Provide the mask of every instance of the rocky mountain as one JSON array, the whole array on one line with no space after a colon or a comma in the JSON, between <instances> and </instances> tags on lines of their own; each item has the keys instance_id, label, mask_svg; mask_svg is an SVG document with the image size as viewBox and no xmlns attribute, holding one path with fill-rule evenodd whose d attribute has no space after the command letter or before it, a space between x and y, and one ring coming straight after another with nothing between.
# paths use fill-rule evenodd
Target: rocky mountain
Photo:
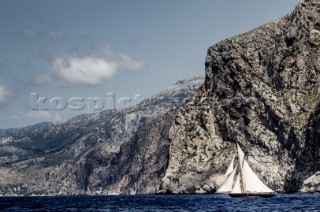
<instances>
[{"instance_id":1,"label":"rocky mountain","mask_svg":"<svg viewBox=\"0 0 320 212\"><path fill-rule=\"evenodd\" d=\"M205 66L205 78L199 77L180 81L171 88L136 105L119 110L107 110L96 114L82 115L60 124L44 123L20 129L0 130L0 193L8 195L39 194L43 195L66 194L135 194L172 193L213 193L225 179L223 175L235 151L235 143L239 144L247 156L248 162L258 176L271 188L280 192L311 192L320 191L320 42L320 2L316 0L305 0L300 2L293 12L275 21L264 25L244 34L219 42L208 49Z\"/></svg>"},{"instance_id":2,"label":"rocky mountain","mask_svg":"<svg viewBox=\"0 0 320 212\"><path fill-rule=\"evenodd\" d=\"M73 118L64 123L57 124L49 123L43 123L19 129L0 130L0 195L32 195L81 194L119 194L154 193L159 186L160 180L164 175L169 155L168 132L175 114L175 110L194 94L195 90L205 81L203 75L193 78L181 80L170 88L135 105L117 110L107 110L96 114L82 115Z\"/></svg>"},{"instance_id":3,"label":"rocky mountain","mask_svg":"<svg viewBox=\"0 0 320 212\"><path fill-rule=\"evenodd\" d=\"M208 49L205 66L206 77L204 84L188 102L178 110L169 133L170 145L170 155L168 167L161 185L162 192L175 193L201 193L214 192L224 179L223 174L235 150L235 145L237 141L248 156L248 161L258 175L269 187L281 192L295 192L299 191L308 192L320 191L320 89L320 0L306 0L299 3L293 12L274 22L268 23L249 32L220 42Z\"/></svg>"}]
</instances>

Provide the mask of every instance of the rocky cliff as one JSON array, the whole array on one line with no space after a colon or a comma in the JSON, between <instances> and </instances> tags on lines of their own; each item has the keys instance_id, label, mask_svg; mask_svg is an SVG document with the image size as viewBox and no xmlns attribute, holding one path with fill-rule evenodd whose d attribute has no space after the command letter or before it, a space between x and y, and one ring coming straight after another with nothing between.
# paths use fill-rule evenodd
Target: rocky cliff
<instances>
[{"instance_id":1,"label":"rocky cliff","mask_svg":"<svg viewBox=\"0 0 320 212\"><path fill-rule=\"evenodd\" d=\"M200 76L179 81L170 88L156 95L144 100L140 104L117 110L107 110L100 113L77 116L61 124L43 123L20 129L0 130L0 195L18 195L95 194L118 194L155 193L165 172L169 156L168 132L175 114L175 110L194 94L195 90L204 83L204 77Z\"/></svg>"},{"instance_id":2,"label":"rocky cliff","mask_svg":"<svg viewBox=\"0 0 320 212\"><path fill-rule=\"evenodd\" d=\"M120 110L107 110L97 114L83 115L71 119L61 124L44 123L20 129L0 130L0 194L11 195L39 194L43 195L66 194L135 194L172 193L213 193L225 179L223 175L238 142L246 154L248 162L261 179L272 189L282 192L307 192L320 191L320 84L320 2L316 0L305 0L300 3L293 12L274 22L266 24L247 33L220 42L209 48L205 65L206 76L180 81L171 88L142 102L138 105Z\"/></svg>"},{"instance_id":3,"label":"rocky cliff","mask_svg":"<svg viewBox=\"0 0 320 212\"><path fill-rule=\"evenodd\" d=\"M293 12L274 22L266 24L249 32L220 42L208 49L205 66L206 77L205 83L187 103L179 109L169 133L170 145L170 155L169 164L161 185L162 192L175 193L203 193L214 192L224 179L223 174L235 150L235 143L238 142L248 156L248 161L258 175L267 185L275 190L283 192L311 191L320 191L320 127L319 123L320 109L320 2L316 0L305 0L298 5Z\"/></svg>"}]
</instances>

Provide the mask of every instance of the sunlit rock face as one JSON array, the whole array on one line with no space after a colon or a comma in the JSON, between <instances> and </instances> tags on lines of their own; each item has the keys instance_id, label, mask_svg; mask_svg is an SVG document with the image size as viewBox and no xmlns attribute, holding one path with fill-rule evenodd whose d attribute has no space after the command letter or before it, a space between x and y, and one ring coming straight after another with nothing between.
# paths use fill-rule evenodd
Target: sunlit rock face
<instances>
[{"instance_id":1,"label":"sunlit rock face","mask_svg":"<svg viewBox=\"0 0 320 212\"><path fill-rule=\"evenodd\" d=\"M203 193L214 192L224 179L223 173L235 152L235 143L238 142L248 157L248 161L262 181L275 190L289 192L300 191L320 191L319 175L320 161L320 141L319 137L320 129L320 85L320 0L305 0L298 5L293 12L274 22L268 23L249 32L220 42L209 48L205 65L206 78L204 84L192 98L182 107L178 110L169 134L170 142L170 155L168 167L160 188L161 192L174 193Z\"/></svg>"}]
</instances>

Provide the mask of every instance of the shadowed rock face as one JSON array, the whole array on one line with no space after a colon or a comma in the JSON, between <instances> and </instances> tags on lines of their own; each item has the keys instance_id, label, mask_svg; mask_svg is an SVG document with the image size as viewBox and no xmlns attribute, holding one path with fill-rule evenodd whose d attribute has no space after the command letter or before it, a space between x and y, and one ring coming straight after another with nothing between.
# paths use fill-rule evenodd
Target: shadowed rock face
<instances>
[{"instance_id":1,"label":"shadowed rock face","mask_svg":"<svg viewBox=\"0 0 320 212\"><path fill-rule=\"evenodd\" d=\"M163 115L158 115L157 120L153 120L146 125L139 126L136 134L120 146L119 150L113 154L107 153L108 149L108 145L103 145L96 148L80 159L70 171L59 193L66 194L80 193L93 194L152 194L157 190L161 179L164 175L169 154L168 133L169 126L173 116L173 112Z\"/></svg>"},{"instance_id":2,"label":"shadowed rock face","mask_svg":"<svg viewBox=\"0 0 320 212\"><path fill-rule=\"evenodd\" d=\"M293 12L274 22L266 24L247 33L220 42L209 48L206 60L206 75L205 84L198 91L196 95L177 111L175 122L170 130L170 156L168 168L162 181L161 192L186 193L201 193L214 192L224 179L222 175L235 151L235 143L238 142L248 156L248 161L261 179L273 189L287 192L320 190L320 181L316 174L320 167L319 117L320 89L319 83L320 75L320 2L315 0L305 1L299 4Z\"/></svg>"}]
</instances>

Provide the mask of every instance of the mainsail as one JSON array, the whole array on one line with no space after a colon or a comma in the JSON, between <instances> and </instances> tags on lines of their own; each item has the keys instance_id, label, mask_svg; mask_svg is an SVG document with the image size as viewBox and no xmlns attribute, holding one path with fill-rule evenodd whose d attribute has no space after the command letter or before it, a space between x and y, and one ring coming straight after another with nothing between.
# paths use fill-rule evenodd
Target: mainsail
<instances>
[{"instance_id":1,"label":"mainsail","mask_svg":"<svg viewBox=\"0 0 320 212\"><path fill-rule=\"evenodd\" d=\"M246 160L244 160L243 167L243 177L245 182L245 192L250 193L269 193L274 192L274 191L264 184L253 171L249 165Z\"/></svg>"},{"instance_id":2,"label":"mainsail","mask_svg":"<svg viewBox=\"0 0 320 212\"><path fill-rule=\"evenodd\" d=\"M253 171L246 160L244 158L244 154L239 145L237 143L238 160L238 164L235 169L233 169L231 173L228 177L227 179L222 186L218 189L217 193L252 193L273 193L274 191L264 184ZM233 157L226 173L227 174L229 169L233 168L234 158L235 157ZM235 183L234 182L234 177L237 171L238 171L237 177ZM239 166L239 172L237 169Z\"/></svg>"}]
</instances>

